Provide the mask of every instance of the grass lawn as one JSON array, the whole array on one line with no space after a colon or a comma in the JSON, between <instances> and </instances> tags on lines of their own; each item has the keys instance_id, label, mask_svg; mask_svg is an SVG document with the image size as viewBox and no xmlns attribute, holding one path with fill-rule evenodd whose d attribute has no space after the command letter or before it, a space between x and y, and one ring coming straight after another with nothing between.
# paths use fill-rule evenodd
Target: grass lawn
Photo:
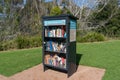
<instances>
[{"instance_id":1,"label":"grass lawn","mask_svg":"<svg viewBox=\"0 0 120 80\"><path fill-rule=\"evenodd\" d=\"M92 66L100 68L102 68L106 69L105 76L104 75L103 80L120 80L120 41L108 41L110 42L95 43L88 43L80 44L80 43L76 45L78 46L77 51L80 54L82 54L81 60L80 60L79 64L83 65Z\"/></svg>"},{"instance_id":2,"label":"grass lawn","mask_svg":"<svg viewBox=\"0 0 120 80\"><path fill-rule=\"evenodd\" d=\"M7 76L10 76L14 74L24 70L31 67L36 65L40 63L41 63L42 59L40 58L42 57L41 52L41 48L35 48L33 49L28 49L22 50L10 51L0 52L0 74Z\"/></svg>"},{"instance_id":3,"label":"grass lawn","mask_svg":"<svg viewBox=\"0 0 120 80\"><path fill-rule=\"evenodd\" d=\"M106 69L106 72L104 78L103 76L103 80L120 80L120 49L120 41L118 40L119 41L115 40L117 41L112 41L96 43L78 43L77 46L77 55L81 55L82 55L80 61L78 60L78 56L77 56L77 60L78 64L89 66L98 67L98 68L102 68ZM33 66L38 64L41 63L42 54L41 49L42 48L36 48L32 49L22 50L10 51L0 52L0 74L7 76L10 76L16 73Z\"/></svg>"}]
</instances>

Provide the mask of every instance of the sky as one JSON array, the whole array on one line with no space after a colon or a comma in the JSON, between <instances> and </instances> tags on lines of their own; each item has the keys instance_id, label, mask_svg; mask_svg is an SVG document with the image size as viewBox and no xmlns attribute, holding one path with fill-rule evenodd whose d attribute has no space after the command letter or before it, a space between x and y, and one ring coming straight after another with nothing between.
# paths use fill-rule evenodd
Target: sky
<instances>
[{"instance_id":1,"label":"sky","mask_svg":"<svg viewBox=\"0 0 120 80\"><path fill-rule=\"evenodd\" d=\"M23 0L23 4L25 5L26 4L26 0Z\"/></svg>"},{"instance_id":2,"label":"sky","mask_svg":"<svg viewBox=\"0 0 120 80\"><path fill-rule=\"evenodd\" d=\"M96 4L94 3L98 0L73 0L75 3L76 4L81 7L87 5L85 6L92 7ZM28 0L23 0L23 4L25 5L27 1ZM53 1L51 0L44 0L47 2ZM0 0L1 1L3 0Z\"/></svg>"},{"instance_id":3,"label":"sky","mask_svg":"<svg viewBox=\"0 0 120 80\"><path fill-rule=\"evenodd\" d=\"M91 8L94 7L95 4L97 0L73 0L75 3L76 4L81 7L83 6L87 6ZM44 0L47 2L51 1L53 0Z\"/></svg>"}]
</instances>

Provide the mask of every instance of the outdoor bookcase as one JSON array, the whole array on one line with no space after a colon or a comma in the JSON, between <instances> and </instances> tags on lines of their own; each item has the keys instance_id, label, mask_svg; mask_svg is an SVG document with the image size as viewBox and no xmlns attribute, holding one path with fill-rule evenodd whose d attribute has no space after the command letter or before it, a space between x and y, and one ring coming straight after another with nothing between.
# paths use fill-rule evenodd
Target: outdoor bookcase
<instances>
[{"instance_id":1,"label":"outdoor bookcase","mask_svg":"<svg viewBox=\"0 0 120 80\"><path fill-rule=\"evenodd\" d=\"M42 52L43 56L42 57L43 67L44 71L48 69L49 69L65 72L68 74L68 77L72 75L76 70L76 32L77 22L77 18L73 16L69 15L61 15L57 16L46 16L42 17Z\"/></svg>"}]
</instances>

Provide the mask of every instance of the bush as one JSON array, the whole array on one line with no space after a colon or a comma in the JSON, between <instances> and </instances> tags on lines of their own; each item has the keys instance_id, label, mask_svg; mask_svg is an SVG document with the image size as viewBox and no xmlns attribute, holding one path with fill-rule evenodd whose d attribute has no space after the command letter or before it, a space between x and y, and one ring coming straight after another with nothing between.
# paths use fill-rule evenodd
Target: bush
<instances>
[{"instance_id":1,"label":"bush","mask_svg":"<svg viewBox=\"0 0 120 80\"><path fill-rule=\"evenodd\" d=\"M85 30L77 30L77 34L76 35L77 37L82 36L84 36L89 32Z\"/></svg>"},{"instance_id":2,"label":"bush","mask_svg":"<svg viewBox=\"0 0 120 80\"><path fill-rule=\"evenodd\" d=\"M29 48L30 46L30 44L29 46L30 42L28 38L22 36L18 36L16 40L17 47L18 49Z\"/></svg>"},{"instance_id":3,"label":"bush","mask_svg":"<svg viewBox=\"0 0 120 80\"><path fill-rule=\"evenodd\" d=\"M91 42L104 41L105 39L104 35L103 35L99 33L93 32L91 32L82 37L77 37L77 41L80 42Z\"/></svg>"},{"instance_id":4,"label":"bush","mask_svg":"<svg viewBox=\"0 0 120 80\"><path fill-rule=\"evenodd\" d=\"M15 41L13 40L9 41L3 42L3 50L15 49L17 46Z\"/></svg>"},{"instance_id":5,"label":"bush","mask_svg":"<svg viewBox=\"0 0 120 80\"><path fill-rule=\"evenodd\" d=\"M16 47L16 42L15 44L14 40L10 40L12 41L7 41L0 43L0 51L8 50L13 49L17 48Z\"/></svg>"},{"instance_id":6,"label":"bush","mask_svg":"<svg viewBox=\"0 0 120 80\"><path fill-rule=\"evenodd\" d=\"M30 47L40 47L42 45L42 41L41 37L37 36L33 37L30 39Z\"/></svg>"},{"instance_id":7,"label":"bush","mask_svg":"<svg viewBox=\"0 0 120 80\"><path fill-rule=\"evenodd\" d=\"M0 51L3 51L3 46L1 42L0 45Z\"/></svg>"},{"instance_id":8,"label":"bush","mask_svg":"<svg viewBox=\"0 0 120 80\"><path fill-rule=\"evenodd\" d=\"M62 14L62 10L57 6L56 6L52 8L50 12L50 15L53 16L54 16Z\"/></svg>"},{"instance_id":9,"label":"bush","mask_svg":"<svg viewBox=\"0 0 120 80\"><path fill-rule=\"evenodd\" d=\"M17 49L15 48L22 49L27 48L40 47L42 44L42 38L40 36L28 37L23 36L19 36L14 40L2 42L0 44L0 51L8 50L13 49Z\"/></svg>"},{"instance_id":10,"label":"bush","mask_svg":"<svg viewBox=\"0 0 120 80\"><path fill-rule=\"evenodd\" d=\"M17 37L16 41L17 45L17 48L20 49L26 48L39 47L42 45L42 41L41 37L36 36L34 37L24 37L21 36Z\"/></svg>"}]
</instances>

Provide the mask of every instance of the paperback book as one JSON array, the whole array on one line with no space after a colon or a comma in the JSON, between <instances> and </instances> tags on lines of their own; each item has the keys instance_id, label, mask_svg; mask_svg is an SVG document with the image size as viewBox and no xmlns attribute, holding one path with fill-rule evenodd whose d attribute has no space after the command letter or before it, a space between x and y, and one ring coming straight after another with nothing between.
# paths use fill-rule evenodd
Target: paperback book
<instances>
[{"instance_id":1,"label":"paperback book","mask_svg":"<svg viewBox=\"0 0 120 80\"><path fill-rule=\"evenodd\" d=\"M61 42L62 43L51 41L51 40L44 43L46 43L45 46L46 51L50 51L59 52L66 53L66 44Z\"/></svg>"},{"instance_id":2,"label":"paperback book","mask_svg":"<svg viewBox=\"0 0 120 80\"><path fill-rule=\"evenodd\" d=\"M66 39L66 35L65 26L61 26L63 27L51 27L53 28L46 27L45 30L45 37L65 37Z\"/></svg>"},{"instance_id":3,"label":"paperback book","mask_svg":"<svg viewBox=\"0 0 120 80\"><path fill-rule=\"evenodd\" d=\"M66 68L66 59L64 57L60 57L57 55L51 55L53 54L49 55L51 54L46 54L45 57L45 64L46 64L58 67L65 68Z\"/></svg>"}]
</instances>

